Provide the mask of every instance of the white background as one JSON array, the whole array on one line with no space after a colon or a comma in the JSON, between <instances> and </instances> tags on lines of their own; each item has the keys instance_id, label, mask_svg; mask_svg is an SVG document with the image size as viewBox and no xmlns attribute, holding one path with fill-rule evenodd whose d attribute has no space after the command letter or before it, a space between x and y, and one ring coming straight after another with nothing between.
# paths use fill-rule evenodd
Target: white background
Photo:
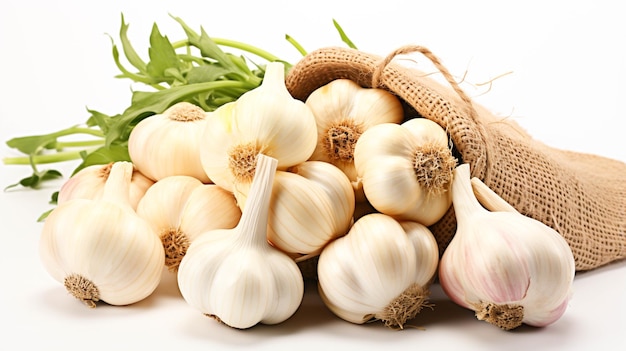
<instances>
[{"instance_id":1,"label":"white background","mask_svg":"<svg viewBox=\"0 0 626 351\"><path fill-rule=\"evenodd\" d=\"M154 21L171 40L182 39L184 34L169 14L183 18L193 29L202 26L211 36L235 39L259 46L288 61L296 62L300 56L284 39L286 33L297 39L307 50L342 44L331 22L336 18L359 49L383 56L401 45L417 44L429 47L459 79L467 72L465 89L471 97L500 115L515 119L539 140L556 147L587 152L626 161L623 124L626 75L626 21L619 1L400 1L396 0L349 2L319 0L310 2L284 1L32 1L5 0L0 6L0 149L3 157L16 155L3 142L12 137L49 132L83 122L87 118L86 107L115 115L129 105L130 82L113 78L117 72L111 56L111 38L117 40L122 11L130 25L129 36L141 55L147 59L148 34ZM334 317L321 303L314 289L310 288L300 309L292 318L279 326L260 326L244 331L231 330L201 315L182 300L172 277L166 276L157 291L146 300L129 307L99 306L92 311L67 295L63 287L47 275L39 261L37 247L41 224L34 220L49 207L46 200L60 185L59 181L37 191L21 189L0 193L3 244L0 264L5 275L0 293L1 349L20 350L33 349L98 350L176 349L180 350L240 348L272 349L334 347L342 349L467 349L496 350L591 349L626 348L626 261L619 262L576 276L574 296L563 318L544 329L524 327L507 333L475 319L471 312L451 304L436 285L433 294L434 310L426 310L411 323L424 329L410 328L400 332L386 330L381 324L353 325ZM0 165L0 188L31 174L27 167ZM509 72L494 82L490 90L480 84ZM59 166L68 173L76 163Z\"/></svg>"}]
</instances>

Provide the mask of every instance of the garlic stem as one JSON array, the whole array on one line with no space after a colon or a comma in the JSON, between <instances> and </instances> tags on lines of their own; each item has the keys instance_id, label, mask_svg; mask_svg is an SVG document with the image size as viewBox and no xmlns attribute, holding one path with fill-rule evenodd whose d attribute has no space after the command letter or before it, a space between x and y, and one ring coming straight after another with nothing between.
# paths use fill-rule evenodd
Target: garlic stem
<instances>
[{"instance_id":1,"label":"garlic stem","mask_svg":"<svg viewBox=\"0 0 626 351\"><path fill-rule=\"evenodd\" d=\"M452 187L452 201L457 220L459 222L471 217L477 211L486 211L475 197L470 179L470 164L461 164L455 169Z\"/></svg>"},{"instance_id":2,"label":"garlic stem","mask_svg":"<svg viewBox=\"0 0 626 351\"><path fill-rule=\"evenodd\" d=\"M258 154L255 175L252 182L245 208L242 213L237 232L241 237L242 242L260 247L264 247L267 240L266 228L269 216L269 206L272 192L272 188L278 162L277 159L262 154Z\"/></svg>"},{"instance_id":3,"label":"garlic stem","mask_svg":"<svg viewBox=\"0 0 626 351\"><path fill-rule=\"evenodd\" d=\"M127 206L132 208L130 201L130 185L134 169L132 163L125 161L118 161L113 164L110 170L107 181L104 185L103 191L102 200L109 201L122 206Z\"/></svg>"},{"instance_id":4,"label":"garlic stem","mask_svg":"<svg viewBox=\"0 0 626 351\"><path fill-rule=\"evenodd\" d=\"M288 94L291 96L285 85L285 65L281 62L270 62L267 63L262 83L261 84L262 87L270 89L277 94Z\"/></svg>"},{"instance_id":5,"label":"garlic stem","mask_svg":"<svg viewBox=\"0 0 626 351\"><path fill-rule=\"evenodd\" d=\"M518 213L518 211L479 179L475 177L471 178L471 183L473 190L474 194L478 200L484 207L490 211L501 211Z\"/></svg>"}]
</instances>

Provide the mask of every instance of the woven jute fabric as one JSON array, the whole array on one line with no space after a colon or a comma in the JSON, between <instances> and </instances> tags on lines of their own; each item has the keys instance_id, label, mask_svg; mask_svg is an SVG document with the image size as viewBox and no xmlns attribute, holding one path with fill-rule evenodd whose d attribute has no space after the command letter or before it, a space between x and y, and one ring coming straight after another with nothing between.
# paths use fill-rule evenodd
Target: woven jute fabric
<instances>
[{"instance_id":1,"label":"woven jute fabric","mask_svg":"<svg viewBox=\"0 0 626 351\"><path fill-rule=\"evenodd\" d=\"M349 79L364 87L376 87L390 91L406 103L406 118L422 117L435 121L449 133L454 155L462 162L470 164L472 176L477 177L521 213L544 223L559 232L568 242L574 255L577 271L589 270L626 257L626 163L600 156L558 149L536 140L512 120L498 117L486 108L470 100L435 55L425 48L408 46L383 57L344 47L329 47L313 51L292 67L286 78L286 84L293 97L303 101L316 89L336 79ZM430 75L398 62L397 56L414 51L420 52L434 63L449 84L440 83ZM439 222L430 227L439 244L440 254L445 250L456 230L456 220L452 207Z\"/></svg>"}]
</instances>

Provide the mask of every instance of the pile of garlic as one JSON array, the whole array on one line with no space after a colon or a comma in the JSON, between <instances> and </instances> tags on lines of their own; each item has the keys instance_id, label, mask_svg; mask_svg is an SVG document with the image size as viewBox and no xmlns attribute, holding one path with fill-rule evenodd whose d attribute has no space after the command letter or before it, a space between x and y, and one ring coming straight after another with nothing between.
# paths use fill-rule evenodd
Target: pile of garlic
<instances>
[{"instance_id":1,"label":"pile of garlic","mask_svg":"<svg viewBox=\"0 0 626 351\"><path fill-rule=\"evenodd\" d=\"M162 274L174 274L182 296L190 306L232 328L247 329L259 323L278 324L290 318L302 303L305 277L297 262L317 261L315 276L321 301L338 317L355 324L378 321L391 328L401 329L429 303L429 288L438 276L445 292L458 304L475 311L478 318L509 330L524 323L541 327L557 320L566 310L574 274L572 252L559 234L544 225L519 214L469 176L469 165L457 165L445 131L438 124L423 118L406 119L399 98L384 90L361 87L342 78L314 91L306 101L294 100L285 87L283 63L268 63L262 85L210 113L184 101L138 123L128 139L131 161L87 168L70 178L59 191L59 203L45 221L40 243L41 260L52 277L64 285L70 294L94 308L99 300L114 305L129 305L148 297L159 284ZM454 205L459 227L451 245L441 254L430 229ZM480 206L475 192L489 211Z\"/></svg>"}]
</instances>

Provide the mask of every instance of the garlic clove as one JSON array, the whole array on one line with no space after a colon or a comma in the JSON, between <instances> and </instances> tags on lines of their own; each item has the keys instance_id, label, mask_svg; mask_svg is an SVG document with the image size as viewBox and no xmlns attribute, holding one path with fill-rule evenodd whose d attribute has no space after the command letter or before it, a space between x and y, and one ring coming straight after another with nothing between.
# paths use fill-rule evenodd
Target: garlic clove
<instances>
[{"instance_id":1,"label":"garlic clove","mask_svg":"<svg viewBox=\"0 0 626 351\"><path fill-rule=\"evenodd\" d=\"M436 239L430 230L425 226L417 222L411 221L399 221L400 224L410 240L413 247L416 251L417 267L415 280L419 286L429 286L435 278L439 262L439 248Z\"/></svg>"},{"instance_id":2,"label":"garlic clove","mask_svg":"<svg viewBox=\"0 0 626 351\"><path fill-rule=\"evenodd\" d=\"M349 180L343 172L331 164L319 161L308 161L289 169L289 171L278 171L275 177L271 203L268 231L268 240L276 247L285 252L301 255L317 254L328 242L346 233L351 225L355 202L354 194Z\"/></svg>"}]
</instances>

